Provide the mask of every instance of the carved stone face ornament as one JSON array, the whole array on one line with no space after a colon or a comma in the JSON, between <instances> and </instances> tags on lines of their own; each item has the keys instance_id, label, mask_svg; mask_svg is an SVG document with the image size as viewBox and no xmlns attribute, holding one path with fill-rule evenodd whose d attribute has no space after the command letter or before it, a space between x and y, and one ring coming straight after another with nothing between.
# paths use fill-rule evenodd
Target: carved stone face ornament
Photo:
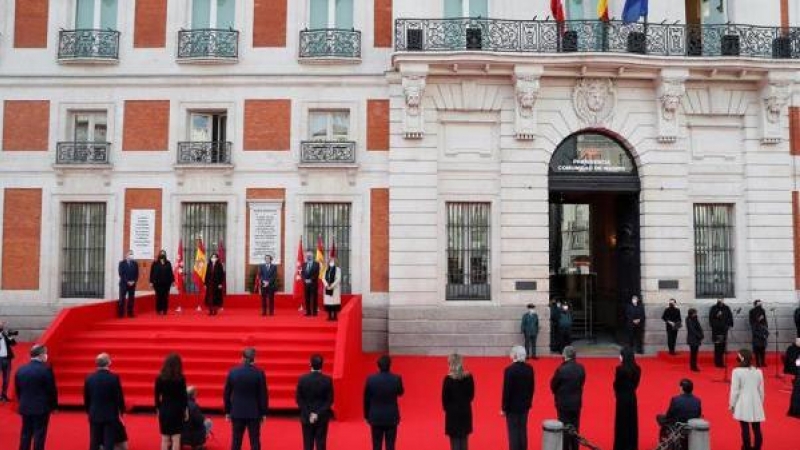
<instances>
[{"instance_id":1,"label":"carved stone face ornament","mask_svg":"<svg viewBox=\"0 0 800 450\"><path fill-rule=\"evenodd\" d=\"M601 79L591 78L578 80L573 92L573 106L578 117L587 124L592 126L602 124L612 116L616 101L616 93L614 84L611 79Z\"/></svg>"}]
</instances>

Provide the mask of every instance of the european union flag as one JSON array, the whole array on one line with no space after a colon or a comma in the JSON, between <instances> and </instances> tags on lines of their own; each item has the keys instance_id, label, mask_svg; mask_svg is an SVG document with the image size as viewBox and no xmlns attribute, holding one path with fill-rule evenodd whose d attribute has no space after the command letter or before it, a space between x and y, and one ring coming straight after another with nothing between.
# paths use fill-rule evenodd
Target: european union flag
<instances>
[{"instance_id":1,"label":"european union flag","mask_svg":"<svg viewBox=\"0 0 800 450\"><path fill-rule=\"evenodd\" d=\"M622 16L624 23L628 23L637 22L642 17L647 18L648 12L648 0L626 0Z\"/></svg>"}]
</instances>

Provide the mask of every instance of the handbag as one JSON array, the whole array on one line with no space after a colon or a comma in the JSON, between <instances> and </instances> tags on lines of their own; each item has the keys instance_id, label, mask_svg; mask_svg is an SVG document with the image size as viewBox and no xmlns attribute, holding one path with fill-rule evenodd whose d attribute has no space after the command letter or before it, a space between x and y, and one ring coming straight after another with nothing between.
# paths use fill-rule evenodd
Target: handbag
<instances>
[{"instance_id":1,"label":"handbag","mask_svg":"<svg viewBox=\"0 0 800 450\"><path fill-rule=\"evenodd\" d=\"M333 296L335 290L327 288L325 290L325 295L329 296Z\"/></svg>"}]
</instances>

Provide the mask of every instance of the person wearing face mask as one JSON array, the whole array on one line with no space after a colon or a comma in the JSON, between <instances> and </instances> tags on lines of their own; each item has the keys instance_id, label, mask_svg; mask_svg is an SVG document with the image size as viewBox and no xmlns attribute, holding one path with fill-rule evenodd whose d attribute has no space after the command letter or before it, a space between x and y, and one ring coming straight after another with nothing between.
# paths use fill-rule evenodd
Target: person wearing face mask
<instances>
[{"instance_id":1,"label":"person wearing face mask","mask_svg":"<svg viewBox=\"0 0 800 450\"><path fill-rule=\"evenodd\" d=\"M554 397L558 420L565 424L573 427L577 433L580 429L580 417L582 406L582 398L586 375L585 368L580 364L576 362L576 350L571 346L566 346L563 350L564 361L555 372L551 380L550 387ZM563 450L579 450L579 444L575 436L565 436Z\"/></svg>"},{"instance_id":2,"label":"person wearing face mask","mask_svg":"<svg viewBox=\"0 0 800 450\"><path fill-rule=\"evenodd\" d=\"M153 262L150 270L149 281L152 288L154 289L156 298L156 313L159 315L166 315L168 310L169 291L175 280L174 274L171 263L167 258L166 250L161 249L157 260Z\"/></svg>"},{"instance_id":3,"label":"person wearing face mask","mask_svg":"<svg viewBox=\"0 0 800 450\"><path fill-rule=\"evenodd\" d=\"M712 339L714 343L714 362L715 366L720 368L725 367L724 356L726 352L728 333L729 329L733 327L733 315L729 306L724 303L724 299L719 298L716 304L709 310L709 320L712 333Z\"/></svg>"},{"instance_id":4,"label":"person wearing face mask","mask_svg":"<svg viewBox=\"0 0 800 450\"><path fill-rule=\"evenodd\" d=\"M207 268L205 276L206 296L205 301L206 305L209 309L209 315L218 315L218 309L222 307L223 303L223 289L225 282L225 270L223 265L219 260L218 253L213 253L210 259L210 263Z\"/></svg>"},{"instance_id":5,"label":"person wearing face mask","mask_svg":"<svg viewBox=\"0 0 800 450\"><path fill-rule=\"evenodd\" d=\"M736 356L740 366L732 371L729 401L729 408L735 418L740 424L743 450L761 450L763 443L760 423L765 421L764 402L764 383L762 371L755 367L751 351L747 349L741 349ZM751 429L754 438L751 443Z\"/></svg>"},{"instance_id":6,"label":"person wearing face mask","mask_svg":"<svg viewBox=\"0 0 800 450\"><path fill-rule=\"evenodd\" d=\"M634 352L626 347L621 350L620 357L620 365L616 368L613 386L616 400L614 438L614 450L638 450L638 404L636 392L641 378L641 370L635 360Z\"/></svg>"},{"instance_id":7,"label":"person wearing face mask","mask_svg":"<svg viewBox=\"0 0 800 450\"><path fill-rule=\"evenodd\" d=\"M637 353L642 354L643 352L643 336L645 320L645 314L644 309L637 295L633 295L631 299L631 303L627 305L625 310L626 328L628 335L628 346Z\"/></svg>"},{"instance_id":8,"label":"person wearing face mask","mask_svg":"<svg viewBox=\"0 0 800 450\"><path fill-rule=\"evenodd\" d=\"M752 348L757 367L766 367L766 350L769 335L768 324L766 317L766 312L763 307L760 299L754 300L754 306L749 312L749 323L751 328L752 342Z\"/></svg>"},{"instance_id":9,"label":"person wearing face mask","mask_svg":"<svg viewBox=\"0 0 800 450\"><path fill-rule=\"evenodd\" d=\"M57 406L57 389L54 375L52 370L46 363L48 358L46 346L36 344L30 350L30 362L17 370L15 378L16 397L18 401L17 411L22 417L22 423L19 449L29 450L33 442L33 450L44 450L50 416Z\"/></svg>"},{"instance_id":10,"label":"person wearing face mask","mask_svg":"<svg viewBox=\"0 0 800 450\"><path fill-rule=\"evenodd\" d=\"M536 346L539 329L539 318L536 312L534 304L531 303L527 305L527 311L523 316L521 322L521 332L523 336L528 359L537 359L536 352Z\"/></svg>"},{"instance_id":11,"label":"person wearing face mask","mask_svg":"<svg viewBox=\"0 0 800 450\"><path fill-rule=\"evenodd\" d=\"M317 316L318 308L318 287L320 268L319 264L313 258L312 252L306 252L306 261L303 265L301 272L301 276L304 283L304 298L305 316Z\"/></svg>"},{"instance_id":12,"label":"person wearing face mask","mask_svg":"<svg viewBox=\"0 0 800 450\"><path fill-rule=\"evenodd\" d=\"M271 255L265 255L265 263L259 266L259 279L261 284L260 288L261 302L261 315L266 316L268 311L270 316L274 316L275 300L275 293L277 289L276 280L277 282L277 265L273 264Z\"/></svg>"},{"instance_id":13,"label":"person wearing face mask","mask_svg":"<svg viewBox=\"0 0 800 450\"><path fill-rule=\"evenodd\" d=\"M328 314L328 321L336 321L338 312L341 307L341 269L335 265L335 258L331 257L328 263L328 267L323 278L324 290L323 304Z\"/></svg>"},{"instance_id":14,"label":"person wearing face mask","mask_svg":"<svg viewBox=\"0 0 800 450\"><path fill-rule=\"evenodd\" d=\"M571 311L568 303L564 302L558 315L558 344L557 348L559 352L563 351L565 347L571 345L572 341L571 339L572 317Z\"/></svg>"},{"instance_id":15,"label":"person wearing face mask","mask_svg":"<svg viewBox=\"0 0 800 450\"><path fill-rule=\"evenodd\" d=\"M135 260L133 251L129 250L125 259L119 262L118 266L119 284L119 296L117 312L118 317L123 318L126 313L128 317L134 317L134 311L135 291L139 273L138 266Z\"/></svg>"},{"instance_id":16,"label":"person wearing face mask","mask_svg":"<svg viewBox=\"0 0 800 450\"><path fill-rule=\"evenodd\" d=\"M6 324L4 321L0 321L0 372L2 372L2 391L0 391L0 402L8 402L9 400L7 393L12 369L12 361L15 357L13 348L17 343L14 337L18 334L18 332L4 329Z\"/></svg>"},{"instance_id":17,"label":"person wearing face mask","mask_svg":"<svg viewBox=\"0 0 800 450\"><path fill-rule=\"evenodd\" d=\"M704 338L704 334L698 318L697 311L695 308L690 308L687 313L687 343L690 348L690 371L699 372L699 368L697 363L699 348Z\"/></svg>"},{"instance_id":18,"label":"person wearing face mask","mask_svg":"<svg viewBox=\"0 0 800 450\"><path fill-rule=\"evenodd\" d=\"M678 331L682 325L682 321L680 309L676 305L676 299L670 298L668 307L663 311L662 318L666 326L667 338L669 354L674 355L676 354L675 349Z\"/></svg>"}]
</instances>

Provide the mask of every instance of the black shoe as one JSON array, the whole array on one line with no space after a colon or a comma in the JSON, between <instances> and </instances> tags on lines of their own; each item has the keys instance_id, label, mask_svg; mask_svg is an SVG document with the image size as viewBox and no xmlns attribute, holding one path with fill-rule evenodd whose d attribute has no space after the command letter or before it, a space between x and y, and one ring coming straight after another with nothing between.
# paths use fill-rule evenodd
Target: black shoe
<instances>
[{"instance_id":1,"label":"black shoe","mask_svg":"<svg viewBox=\"0 0 800 450\"><path fill-rule=\"evenodd\" d=\"M690 369L691 371L696 372L700 372L699 368L695 367L694 367Z\"/></svg>"}]
</instances>

